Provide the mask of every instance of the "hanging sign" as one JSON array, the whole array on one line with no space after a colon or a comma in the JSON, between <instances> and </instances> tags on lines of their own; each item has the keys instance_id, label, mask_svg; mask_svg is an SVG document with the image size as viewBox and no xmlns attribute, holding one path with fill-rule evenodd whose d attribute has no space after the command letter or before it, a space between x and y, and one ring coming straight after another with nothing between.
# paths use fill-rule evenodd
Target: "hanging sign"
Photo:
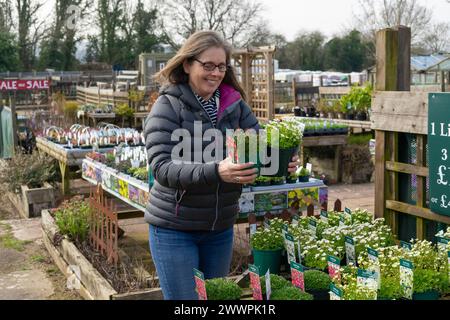
<instances>
[{"instance_id":1,"label":"hanging sign","mask_svg":"<svg viewBox=\"0 0 450 320\"><path fill-rule=\"evenodd\" d=\"M32 80L0 80L0 91L8 91L31 90L40 90L49 89L50 87L50 80L46 80L40 79L41 80L34 79L36 80L30 79Z\"/></svg>"}]
</instances>

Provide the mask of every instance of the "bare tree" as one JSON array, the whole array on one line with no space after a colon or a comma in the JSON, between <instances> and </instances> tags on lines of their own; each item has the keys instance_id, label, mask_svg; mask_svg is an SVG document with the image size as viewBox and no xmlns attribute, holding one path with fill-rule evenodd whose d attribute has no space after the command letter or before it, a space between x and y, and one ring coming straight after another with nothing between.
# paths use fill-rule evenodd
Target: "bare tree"
<instances>
[{"instance_id":1,"label":"bare tree","mask_svg":"<svg viewBox=\"0 0 450 320\"><path fill-rule=\"evenodd\" d=\"M423 46L432 53L440 53L445 52L450 50L450 23L440 22L442 23L437 23L430 26L426 31L421 41Z\"/></svg>"},{"instance_id":2,"label":"bare tree","mask_svg":"<svg viewBox=\"0 0 450 320\"><path fill-rule=\"evenodd\" d=\"M385 28L403 25L411 28L413 42L417 41L423 33L432 18L432 12L427 7L420 5L418 0L359 0L359 10L354 14L356 23L355 27L359 30L366 36L373 40L375 39L376 31Z\"/></svg>"},{"instance_id":3,"label":"bare tree","mask_svg":"<svg viewBox=\"0 0 450 320\"><path fill-rule=\"evenodd\" d=\"M162 17L162 27L171 45L175 47L182 41L197 31L202 30L213 30L219 32L234 45L243 45L248 44L253 35L253 31L257 28L260 23L260 13L262 9L261 3L247 0L160 0L161 11L169 14Z\"/></svg>"},{"instance_id":4,"label":"bare tree","mask_svg":"<svg viewBox=\"0 0 450 320\"><path fill-rule=\"evenodd\" d=\"M0 32L3 32L10 33L13 27L13 8L11 3L10 0L0 0Z\"/></svg>"}]
</instances>

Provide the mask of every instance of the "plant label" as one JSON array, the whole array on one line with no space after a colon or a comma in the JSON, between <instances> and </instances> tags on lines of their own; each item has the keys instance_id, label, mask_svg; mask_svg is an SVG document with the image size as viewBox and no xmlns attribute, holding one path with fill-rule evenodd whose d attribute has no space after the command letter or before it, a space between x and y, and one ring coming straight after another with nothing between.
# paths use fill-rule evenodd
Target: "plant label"
<instances>
[{"instance_id":1,"label":"plant label","mask_svg":"<svg viewBox=\"0 0 450 320\"><path fill-rule=\"evenodd\" d=\"M407 251L411 251L412 249L412 244L404 241L400 241L400 247L406 250Z\"/></svg>"},{"instance_id":2,"label":"plant label","mask_svg":"<svg viewBox=\"0 0 450 320\"><path fill-rule=\"evenodd\" d=\"M305 291L304 280L304 267L300 264L299 264L292 261L290 262L291 272L292 284L296 287L303 291Z\"/></svg>"},{"instance_id":3,"label":"plant label","mask_svg":"<svg viewBox=\"0 0 450 320\"><path fill-rule=\"evenodd\" d=\"M330 285L330 300L343 300L343 291L334 284L332 282Z\"/></svg>"},{"instance_id":4,"label":"plant label","mask_svg":"<svg viewBox=\"0 0 450 320\"><path fill-rule=\"evenodd\" d=\"M354 264L352 265L356 265L356 258L355 243L353 238L348 236L346 236L345 239L345 245L346 257L346 261L347 265Z\"/></svg>"},{"instance_id":5,"label":"plant label","mask_svg":"<svg viewBox=\"0 0 450 320\"><path fill-rule=\"evenodd\" d=\"M450 242L450 239L442 237L437 237L437 245L439 252L447 252L447 249Z\"/></svg>"},{"instance_id":6,"label":"plant label","mask_svg":"<svg viewBox=\"0 0 450 320\"><path fill-rule=\"evenodd\" d=\"M293 216L292 219L292 223L290 223L294 226L297 226L299 223L299 217L297 214Z\"/></svg>"},{"instance_id":7,"label":"plant label","mask_svg":"<svg viewBox=\"0 0 450 320\"><path fill-rule=\"evenodd\" d=\"M341 214L339 218L339 226L344 226L346 225L345 220L345 216Z\"/></svg>"},{"instance_id":8,"label":"plant label","mask_svg":"<svg viewBox=\"0 0 450 320\"><path fill-rule=\"evenodd\" d=\"M252 289L253 297L254 300L259 300L259 301L263 300L259 273L259 269L257 266L249 264L249 269L250 285Z\"/></svg>"},{"instance_id":9,"label":"plant label","mask_svg":"<svg viewBox=\"0 0 450 320\"><path fill-rule=\"evenodd\" d=\"M378 288L378 284L376 279L376 275L374 271L358 269L357 278L357 286L369 289L369 290L377 292ZM376 298L376 293L375 295L375 300Z\"/></svg>"},{"instance_id":10,"label":"plant label","mask_svg":"<svg viewBox=\"0 0 450 320\"><path fill-rule=\"evenodd\" d=\"M324 210L321 210L320 216L321 220L322 220L326 223L328 224L328 212Z\"/></svg>"},{"instance_id":11,"label":"plant label","mask_svg":"<svg viewBox=\"0 0 450 320\"><path fill-rule=\"evenodd\" d=\"M254 224L250 224L249 228L250 230L250 236L251 236L257 232L257 225L256 223Z\"/></svg>"},{"instance_id":12,"label":"plant label","mask_svg":"<svg viewBox=\"0 0 450 320\"><path fill-rule=\"evenodd\" d=\"M448 251L447 254L448 266L447 264L448 270L448 278L450 283L450 251Z\"/></svg>"},{"instance_id":13,"label":"plant label","mask_svg":"<svg viewBox=\"0 0 450 320\"><path fill-rule=\"evenodd\" d=\"M403 297L404 297L411 300L412 299L413 291L413 284L414 274L413 269L414 267L412 262L404 259L400 259L400 284L402 288L403 292Z\"/></svg>"},{"instance_id":14,"label":"plant label","mask_svg":"<svg viewBox=\"0 0 450 320\"><path fill-rule=\"evenodd\" d=\"M295 242L294 238L291 234L287 233L284 235L286 250L288 257L288 262L290 265L291 261L296 262L295 246Z\"/></svg>"},{"instance_id":15,"label":"plant label","mask_svg":"<svg viewBox=\"0 0 450 320\"><path fill-rule=\"evenodd\" d=\"M198 294L199 300L207 300L207 296L205 283L204 274L200 271L194 268L193 270L194 272L194 277L196 286L196 290Z\"/></svg>"},{"instance_id":16,"label":"plant label","mask_svg":"<svg viewBox=\"0 0 450 320\"><path fill-rule=\"evenodd\" d=\"M307 163L306 166L306 171L307 169L312 176L312 164L311 163Z\"/></svg>"},{"instance_id":17,"label":"plant label","mask_svg":"<svg viewBox=\"0 0 450 320\"><path fill-rule=\"evenodd\" d=\"M346 207L344 210L344 215L346 218L346 219L351 221L352 215L352 213L351 209L350 209Z\"/></svg>"},{"instance_id":18,"label":"plant label","mask_svg":"<svg viewBox=\"0 0 450 320\"><path fill-rule=\"evenodd\" d=\"M266 292L266 296L267 300L270 300L271 292L271 285L270 270L268 269L265 275Z\"/></svg>"},{"instance_id":19,"label":"plant label","mask_svg":"<svg viewBox=\"0 0 450 320\"><path fill-rule=\"evenodd\" d=\"M286 234L289 233L289 227L285 222L282 226L282 234L284 238Z\"/></svg>"},{"instance_id":20,"label":"plant label","mask_svg":"<svg viewBox=\"0 0 450 320\"><path fill-rule=\"evenodd\" d=\"M270 221L269 219L265 219L263 225L264 225L264 229L266 230L270 229Z\"/></svg>"},{"instance_id":21,"label":"plant label","mask_svg":"<svg viewBox=\"0 0 450 320\"><path fill-rule=\"evenodd\" d=\"M309 229L312 233L315 239L316 237L317 239L317 222L314 218L310 218L309 221L309 225L308 223Z\"/></svg>"},{"instance_id":22,"label":"plant label","mask_svg":"<svg viewBox=\"0 0 450 320\"><path fill-rule=\"evenodd\" d=\"M371 267L370 265L369 270L375 271L377 280L378 288L379 290L381 287L381 274L380 267L379 256L378 251L371 248L367 248L368 256L370 263L371 261Z\"/></svg>"},{"instance_id":23,"label":"plant label","mask_svg":"<svg viewBox=\"0 0 450 320\"><path fill-rule=\"evenodd\" d=\"M301 248L301 244L299 239L297 242L298 259L298 263L300 263L301 265L302 261Z\"/></svg>"},{"instance_id":24,"label":"plant label","mask_svg":"<svg viewBox=\"0 0 450 320\"><path fill-rule=\"evenodd\" d=\"M332 256L328 255L327 260L328 268L328 272L330 276L331 279L335 279L338 281L340 281L340 265L341 261L339 258Z\"/></svg>"}]
</instances>

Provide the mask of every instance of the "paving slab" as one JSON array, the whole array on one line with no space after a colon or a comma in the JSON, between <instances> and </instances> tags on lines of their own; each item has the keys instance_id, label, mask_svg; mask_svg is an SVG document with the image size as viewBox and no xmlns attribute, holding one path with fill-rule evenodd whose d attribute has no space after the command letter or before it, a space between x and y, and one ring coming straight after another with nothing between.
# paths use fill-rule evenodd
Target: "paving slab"
<instances>
[{"instance_id":1,"label":"paving slab","mask_svg":"<svg viewBox=\"0 0 450 320\"><path fill-rule=\"evenodd\" d=\"M0 300L45 300L55 292L52 284L41 270L33 270L31 271L18 271L7 274L0 275Z\"/></svg>"}]
</instances>

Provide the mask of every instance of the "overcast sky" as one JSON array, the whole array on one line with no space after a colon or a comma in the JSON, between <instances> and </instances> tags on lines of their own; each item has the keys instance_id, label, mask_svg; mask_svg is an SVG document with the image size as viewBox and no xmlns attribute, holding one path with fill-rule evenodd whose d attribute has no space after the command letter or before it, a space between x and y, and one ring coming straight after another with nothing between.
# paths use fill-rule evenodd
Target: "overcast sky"
<instances>
[{"instance_id":1,"label":"overcast sky","mask_svg":"<svg viewBox=\"0 0 450 320\"><path fill-rule=\"evenodd\" d=\"M300 30L319 30L329 36L340 33L344 27L352 25L352 12L356 10L358 5L358 0L258 0L264 5L265 9L262 16L269 21L271 30L282 34L286 36L288 40L293 40L296 33ZM450 0L419 0L422 4L433 10L435 21L442 21L450 22ZM373 0L377 2L382 0Z\"/></svg>"}]
</instances>

